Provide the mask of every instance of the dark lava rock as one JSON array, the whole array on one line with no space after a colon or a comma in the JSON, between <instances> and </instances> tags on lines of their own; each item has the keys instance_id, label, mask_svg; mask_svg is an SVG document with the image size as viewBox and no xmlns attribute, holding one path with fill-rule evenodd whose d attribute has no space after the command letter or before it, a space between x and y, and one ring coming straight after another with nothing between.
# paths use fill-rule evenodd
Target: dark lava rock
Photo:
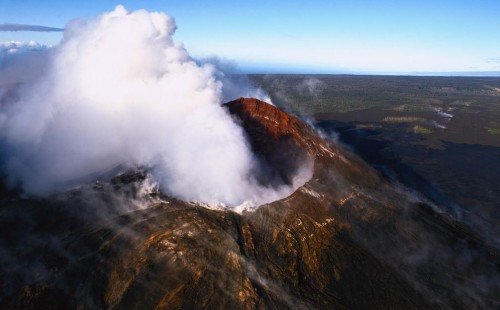
<instances>
[{"instance_id":1,"label":"dark lava rock","mask_svg":"<svg viewBox=\"0 0 500 310\"><path fill-rule=\"evenodd\" d=\"M370 167L353 154L322 138L301 120L259 100L242 98L225 104L230 113L241 122L255 153L286 182L303 159L313 161L313 178L287 198L262 206L255 211L239 214L226 210L213 210L156 193L150 200L138 202L136 196L137 188L130 185L144 181L144 172L127 173L94 187L82 188L50 199L8 201L0 207L1 290L0 304L7 308L266 308L347 308L351 309L494 308L499 306L498 250L487 245L465 226L449 217L423 198L383 179Z\"/></svg>"}]
</instances>

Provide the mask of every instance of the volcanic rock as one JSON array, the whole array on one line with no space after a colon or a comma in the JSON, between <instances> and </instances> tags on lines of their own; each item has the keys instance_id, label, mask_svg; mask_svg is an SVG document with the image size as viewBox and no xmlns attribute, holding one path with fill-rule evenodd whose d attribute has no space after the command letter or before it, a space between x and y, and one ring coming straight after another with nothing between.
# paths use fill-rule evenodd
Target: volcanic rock
<instances>
[{"instance_id":1,"label":"volcanic rock","mask_svg":"<svg viewBox=\"0 0 500 310\"><path fill-rule=\"evenodd\" d=\"M83 188L46 200L18 200L7 202L0 208L0 236L2 255L0 304L7 308L221 308L242 309L265 308L325 308L374 309L485 308L498 306L498 249L490 247L460 222L446 215L433 203L386 180L356 156L335 143L324 138L301 120L259 100L242 98L224 105L241 124L254 151L282 182L289 182L292 175L305 160L312 162L313 174L312 179L287 198L238 214L227 209L215 210L202 205L178 200L156 192L151 194L142 208L128 208L137 201L138 185L147 177L145 172L135 171L121 175L96 187ZM82 215L83 208L90 211Z\"/></svg>"}]
</instances>

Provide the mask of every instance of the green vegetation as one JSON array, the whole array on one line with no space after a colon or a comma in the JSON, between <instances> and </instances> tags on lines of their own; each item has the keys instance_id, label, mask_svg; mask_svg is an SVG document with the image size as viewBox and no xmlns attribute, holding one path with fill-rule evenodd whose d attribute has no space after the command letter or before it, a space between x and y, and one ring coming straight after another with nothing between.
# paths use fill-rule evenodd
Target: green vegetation
<instances>
[{"instance_id":1,"label":"green vegetation","mask_svg":"<svg viewBox=\"0 0 500 310\"><path fill-rule=\"evenodd\" d=\"M419 125L415 125L413 128L413 132L417 134L431 134L432 132L431 130L425 127Z\"/></svg>"},{"instance_id":2,"label":"green vegetation","mask_svg":"<svg viewBox=\"0 0 500 310\"><path fill-rule=\"evenodd\" d=\"M424 104L404 104L394 107L392 110L400 112L423 112L432 111L433 109L434 108L430 105Z\"/></svg>"},{"instance_id":3,"label":"green vegetation","mask_svg":"<svg viewBox=\"0 0 500 310\"><path fill-rule=\"evenodd\" d=\"M388 123L407 123L420 122L424 122L425 120L424 118L411 116L402 116L398 117L384 117L382 121Z\"/></svg>"},{"instance_id":4,"label":"green vegetation","mask_svg":"<svg viewBox=\"0 0 500 310\"><path fill-rule=\"evenodd\" d=\"M409 130L419 134L425 134L425 140L428 145L437 145L444 141L459 143L480 144L500 147L499 132L500 125L496 123L500 118L500 78L464 77L421 77L399 76L361 76L339 75L250 75L250 80L269 94L274 104L301 116L314 118L323 121L355 122L357 124L381 125L387 133L402 130L408 134L408 127L403 124L421 125L414 130ZM448 117L436 111L443 111L453 116Z\"/></svg>"},{"instance_id":5,"label":"green vegetation","mask_svg":"<svg viewBox=\"0 0 500 310\"><path fill-rule=\"evenodd\" d=\"M500 135L500 128L489 128L487 129L489 133L496 135Z\"/></svg>"},{"instance_id":6,"label":"green vegetation","mask_svg":"<svg viewBox=\"0 0 500 310\"><path fill-rule=\"evenodd\" d=\"M500 135L500 123L496 121L491 121L489 124L489 128L488 126L487 131L491 134L496 135Z\"/></svg>"},{"instance_id":7,"label":"green vegetation","mask_svg":"<svg viewBox=\"0 0 500 310\"><path fill-rule=\"evenodd\" d=\"M500 93L496 90L500 88L500 78L428 77L369 76L327 75L251 75L249 79L269 93L273 101L278 104L285 104L293 110L299 113L310 115L335 112L340 113L376 108L404 112L428 112L437 107L450 106L462 107L466 106L473 107L472 103L478 102L492 108L500 99Z\"/></svg>"}]
</instances>

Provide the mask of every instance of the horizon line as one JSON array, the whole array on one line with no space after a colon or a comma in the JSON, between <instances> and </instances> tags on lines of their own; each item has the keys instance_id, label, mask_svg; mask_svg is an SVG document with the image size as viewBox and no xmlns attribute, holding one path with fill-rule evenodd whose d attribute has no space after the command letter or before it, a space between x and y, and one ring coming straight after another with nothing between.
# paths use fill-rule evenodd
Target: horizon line
<instances>
[{"instance_id":1,"label":"horizon line","mask_svg":"<svg viewBox=\"0 0 500 310\"><path fill-rule=\"evenodd\" d=\"M407 77L469 77L484 78L500 78L500 71L470 71L464 72L460 71L446 72L354 72L324 72L304 71L299 71L287 70L283 71L273 70L269 71L261 70L257 71L249 70L241 70L232 74L260 75L270 74L277 75L326 75L349 76L391 76L398 77L396 76Z\"/></svg>"}]
</instances>

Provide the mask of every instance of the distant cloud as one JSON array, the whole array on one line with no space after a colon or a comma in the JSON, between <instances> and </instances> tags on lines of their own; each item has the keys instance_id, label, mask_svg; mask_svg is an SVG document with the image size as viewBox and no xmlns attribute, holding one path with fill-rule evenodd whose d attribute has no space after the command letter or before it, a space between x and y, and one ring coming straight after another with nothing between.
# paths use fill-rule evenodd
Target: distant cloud
<instances>
[{"instance_id":1,"label":"distant cloud","mask_svg":"<svg viewBox=\"0 0 500 310\"><path fill-rule=\"evenodd\" d=\"M6 42L0 42L0 60L5 60L4 58L5 56L17 54L25 52L34 51L40 51L45 50L50 47L33 41L26 42L18 41L8 41Z\"/></svg>"},{"instance_id":2,"label":"distant cloud","mask_svg":"<svg viewBox=\"0 0 500 310\"><path fill-rule=\"evenodd\" d=\"M486 59L486 63L489 64L490 67L489 70L499 70L500 68L500 57L491 57L493 58L488 58Z\"/></svg>"},{"instance_id":3,"label":"distant cloud","mask_svg":"<svg viewBox=\"0 0 500 310\"><path fill-rule=\"evenodd\" d=\"M500 63L500 57L498 58L489 58L485 60L489 63L492 63L497 64L495 63Z\"/></svg>"},{"instance_id":4,"label":"distant cloud","mask_svg":"<svg viewBox=\"0 0 500 310\"><path fill-rule=\"evenodd\" d=\"M61 32L65 30L63 28L59 28L49 27L37 25L15 24L0 24L0 31L25 31L46 32Z\"/></svg>"}]
</instances>

